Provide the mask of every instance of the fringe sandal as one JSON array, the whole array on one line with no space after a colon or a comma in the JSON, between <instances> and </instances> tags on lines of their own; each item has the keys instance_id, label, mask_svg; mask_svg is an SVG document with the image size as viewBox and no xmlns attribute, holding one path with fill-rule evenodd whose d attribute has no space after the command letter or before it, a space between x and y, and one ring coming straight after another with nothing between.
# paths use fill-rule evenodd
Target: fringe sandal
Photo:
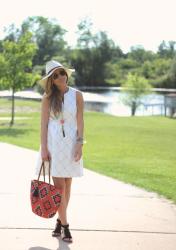
<instances>
[{"instance_id":1,"label":"fringe sandal","mask_svg":"<svg viewBox=\"0 0 176 250\"><path fill-rule=\"evenodd\" d=\"M73 242L71 234L69 228L69 224L63 225L61 223L62 231L62 240L66 242L71 243Z\"/></svg>"},{"instance_id":2,"label":"fringe sandal","mask_svg":"<svg viewBox=\"0 0 176 250\"><path fill-rule=\"evenodd\" d=\"M59 219L57 219L56 225L54 230L52 231L52 235L53 237L57 237L61 236L61 220Z\"/></svg>"}]
</instances>

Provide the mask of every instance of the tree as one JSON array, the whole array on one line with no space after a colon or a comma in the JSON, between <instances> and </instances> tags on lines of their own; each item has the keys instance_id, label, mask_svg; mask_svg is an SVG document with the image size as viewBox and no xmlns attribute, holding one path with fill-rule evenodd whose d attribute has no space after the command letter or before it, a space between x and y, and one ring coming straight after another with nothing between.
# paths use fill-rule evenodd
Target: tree
<instances>
[{"instance_id":1,"label":"tree","mask_svg":"<svg viewBox=\"0 0 176 250\"><path fill-rule=\"evenodd\" d=\"M130 72L133 73L137 73L138 70L139 72L139 66L137 61L131 58L117 57L116 60L116 62L112 63L112 61L107 63L106 65L105 72L106 76L105 80L107 83L119 85L123 84L124 80L126 79L126 75Z\"/></svg>"},{"instance_id":2,"label":"tree","mask_svg":"<svg viewBox=\"0 0 176 250\"><path fill-rule=\"evenodd\" d=\"M175 56L170 66L170 68L168 74L168 80L170 83L170 87L175 88L176 88L176 56Z\"/></svg>"},{"instance_id":3,"label":"tree","mask_svg":"<svg viewBox=\"0 0 176 250\"><path fill-rule=\"evenodd\" d=\"M94 36L91 31L92 23L91 19L86 17L78 24L78 28L77 33L78 37L77 42L77 48L72 51L70 55L72 64L76 70L76 84L79 85L93 85L93 77L92 73L93 65L93 51L92 51L94 44Z\"/></svg>"},{"instance_id":4,"label":"tree","mask_svg":"<svg viewBox=\"0 0 176 250\"><path fill-rule=\"evenodd\" d=\"M147 60L151 60L150 61L154 59L157 56L153 53L155 52L150 51L146 51L142 46L132 46L129 53L127 53L128 58L135 60L137 63L138 61L139 66Z\"/></svg>"},{"instance_id":5,"label":"tree","mask_svg":"<svg viewBox=\"0 0 176 250\"><path fill-rule=\"evenodd\" d=\"M148 83L148 81L143 77L135 73L136 74L129 73L127 76L127 80L123 85L125 94L126 94L124 98L122 100L124 103L125 104L131 107L131 115L134 116L137 108L141 103L141 97L148 92L151 87Z\"/></svg>"},{"instance_id":6,"label":"tree","mask_svg":"<svg viewBox=\"0 0 176 250\"><path fill-rule=\"evenodd\" d=\"M16 41L12 41L6 40L3 43L3 50L1 54L0 55L0 83L4 88L9 89L9 87L12 91L12 108L10 125L11 127L14 123L14 114L15 106L14 93L18 90L22 89L22 88L31 86L33 84L34 80L37 76L36 75L31 73L32 63L33 56L35 55L36 47L34 43L32 41L32 34L29 32L27 32L22 35L20 34L19 38L15 37Z\"/></svg>"},{"instance_id":7,"label":"tree","mask_svg":"<svg viewBox=\"0 0 176 250\"><path fill-rule=\"evenodd\" d=\"M37 51L33 59L33 65L44 65L47 61L51 59L55 56L59 54L60 55L62 54L65 48L66 43L63 38L63 37L66 32L60 25L58 25L55 19L50 19L40 16L32 16L34 17L30 17L23 22L22 27L22 32L24 32L29 31L33 33L33 38L34 42L37 44Z\"/></svg>"},{"instance_id":8,"label":"tree","mask_svg":"<svg viewBox=\"0 0 176 250\"><path fill-rule=\"evenodd\" d=\"M92 31L91 31L93 23L92 22L90 18L89 17L85 17L87 18L82 19L78 25L78 29L76 33L77 33L78 37L77 42L77 47L81 49L87 49L92 47L93 45L94 47L94 38L92 34Z\"/></svg>"},{"instance_id":9,"label":"tree","mask_svg":"<svg viewBox=\"0 0 176 250\"><path fill-rule=\"evenodd\" d=\"M20 36L22 32L21 31L18 27L17 29L14 24L12 24L7 27L5 27L5 33L6 35L4 39L2 40L5 41L17 41L17 40Z\"/></svg>"},{"instance_id":10,"label":"tree","mask_svg":"<svg viewBox=\"0 0 176 250\"><path fill-rule=\"evenodd\" d=\"M105 69L105 82L109 83L110 84L117 85L121 85L121 83L123 80L123 70L120 64L121 63L114 63L108 62L107 64L106 62Z\"/></svg>"},{"instance_id":11,"label":"tree","mask_svg":"<svg viewBox=\"0 0 176 250\"><path fill-rule=\"evenodd\" d=\"M163 40L161 44L159 45L158 50L158 55L159 53L160 57L165 58L173 58L175 56L176 48L176 42L174 41L169 41L167 42Z\"/></svg>"},{"instance_id":12,"label":"tree","mask_svg":"<svg viewBox=\"0 0 176 250\"><path fill-rule=\"evenodd\" d=\"M168 85L168 71L170 67L171 61L171 59L164 58L158 57L158 58L152 61L146 60L140 68L140 72L143 76L149 80L150 84L151 84L155 87L160 87L164 86L167 82Z\"/></svg>"},{"instance_id":13,"label":"tree","mask_svg":"<svg viewBox=\"0 0 176 250\"><path fill-rule=\"evenodd\" d=\"M105 80L106 76L105 70L106 68L106 63L111 62L109 61L114 61L114 57L121 56L123 53L119 47L115 45L113 41L107 37L106 32L101 31L93 34L91 30L92 24L91 20L86 18L86 19L81 21L81 22L78 26L78 32L77 32L79 36L77 42L77 48L71 54L72 63L75 68L77 73L76 76L76 83L79 85L96 86L105 85L107 84Z\"/></svg>"}]
</instances>

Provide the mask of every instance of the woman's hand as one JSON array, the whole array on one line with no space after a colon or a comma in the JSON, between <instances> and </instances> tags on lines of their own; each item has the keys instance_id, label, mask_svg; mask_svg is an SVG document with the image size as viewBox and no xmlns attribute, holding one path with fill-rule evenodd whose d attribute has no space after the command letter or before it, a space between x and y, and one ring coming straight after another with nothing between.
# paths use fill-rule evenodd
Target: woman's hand
<instances>
[{"instance_id":1,"label":"woman's hand","mask_svg":"<svg viewBox=\"0 0 176 250\"><path fill-rule=\"evenodd\" d=\"M76 143L75 146L74 157L75 161L79 161L82 155L82 147L83 145L79 143Z\"/></svg>"},{"instance_id":2,"label":"woman's hand","mask_svg":"<svg viewBox=\"0 0 176 250\"><path fill-rule=\"evenodd\" d=\"M50 161L51 159L51 155L47 147L41 149L41 153L42 161Z\"/></svg>"}]
</instances>

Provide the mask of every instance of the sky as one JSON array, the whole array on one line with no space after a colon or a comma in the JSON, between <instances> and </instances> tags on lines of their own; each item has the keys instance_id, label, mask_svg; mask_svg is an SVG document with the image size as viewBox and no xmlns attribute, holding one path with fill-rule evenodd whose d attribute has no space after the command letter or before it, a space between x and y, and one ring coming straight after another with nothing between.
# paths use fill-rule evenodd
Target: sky
<instances>
[{"instance_id":1,"label":"sky","mask_svg":"<svg viewBox=\"0 0 176 250\"><path fill-rule=\"evenodd\" d=\"M176 21L176 13L175 15L176 4L176 0L110 0L106 1L102 0L66 0L62 1L58 0L32 0L28 1L20 0L7 0L3 1L1 0L0 17L0 38L2 39L4 35L3 29L13 23L18 27L20 26L23 20L30 16L42 16L50 18L54 18L58 20L58 24L63 28L67 30L65 37L65 39L70 46L75 46L77 37L76 32L78 23L87 16L93 21L93 32L106 31L108 35L124 52L128 52L131 46L142 45L147 50L157 51L158 46L163 40L167 41L172 40L176 41L176 31L175 27Z\"/></svg>"}]
</instances>

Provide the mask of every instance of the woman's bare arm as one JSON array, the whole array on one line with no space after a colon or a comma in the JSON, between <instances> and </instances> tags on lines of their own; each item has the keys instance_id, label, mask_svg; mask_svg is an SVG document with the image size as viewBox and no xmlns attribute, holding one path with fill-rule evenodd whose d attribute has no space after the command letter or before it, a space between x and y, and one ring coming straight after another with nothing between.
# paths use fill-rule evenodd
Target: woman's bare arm
<instances>
[{"instance_id":1,"label":"woman's bare arm","mask_svg":"<svg viewBox=\"0 0 176 250\"><path fill-rule=\"evenodd\" d=\"M47 147L47 137L48 129L49 113L49 101L44 93L42 100L41 107L41 147L42 149L46 149Z\"/></svg>"},{"instance_id":2,"label":"woman's bare arm","mask_svg":"<svg viewBox=\"0 0 176 250\"><path fill-rule=\"evenodd\" d=\"M82 93L79 91L76 92L77 96L76 94L77 102L77 137L79 137L83 138L84 130L84 119L83 115L84 109L84 102Z\"/></svg>"},{"instance_id":3,"label":"woman's bare arm","mask_svg":"<svg viewBox=\"0 0 176 250\"><path fill-rule=\"evenodd\" d=\"M77 106L77 138L83 138L84 128L84 120L83 116L84 108L84 102L82 93L79 91L76 92ZM75 150L74 157L75 161L81 160L80 159L82 155L82 144L79 142L77 142L75 146Z\"/></svg>"}]
</instances>

